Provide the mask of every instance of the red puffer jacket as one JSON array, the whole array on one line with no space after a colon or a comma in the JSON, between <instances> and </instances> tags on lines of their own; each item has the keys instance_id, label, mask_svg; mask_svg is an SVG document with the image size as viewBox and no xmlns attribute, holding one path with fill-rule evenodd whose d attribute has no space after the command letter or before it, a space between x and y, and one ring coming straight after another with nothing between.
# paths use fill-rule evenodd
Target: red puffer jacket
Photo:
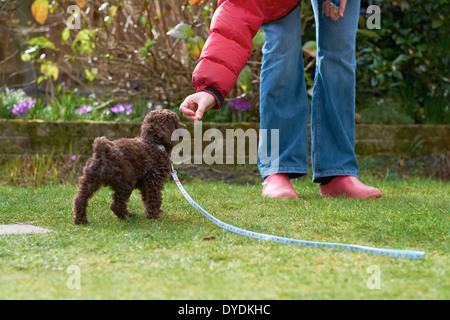
<instances>
[{"instance_id":1,"label":"red puffer jacket","mask_svg":"<svg viewBox=\"0 0 450 320\"><path fill-rule=\"evenodd\" d=\"M263 23L279 19L287 14L299 4L299 0L219 0L218 8L214 14L210 30L210 34L206 42L198 64L193 74L192 82L197 92L202 91L207 91L215 95L218 105L215 109L220 108L225 98L232 89L239 75L250 56L253 38Z\"/></svg>"}]
</instances>

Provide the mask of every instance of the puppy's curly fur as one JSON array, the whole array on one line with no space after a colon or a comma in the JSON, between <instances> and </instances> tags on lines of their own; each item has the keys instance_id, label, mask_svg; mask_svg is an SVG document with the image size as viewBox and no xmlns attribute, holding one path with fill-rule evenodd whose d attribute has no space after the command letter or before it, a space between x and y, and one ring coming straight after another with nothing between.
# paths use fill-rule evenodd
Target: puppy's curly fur
<instances>
[{"instance_id":1,"label":"puppy's curly fur","mask_svg":"<svg viewBox=\"0 0 450 320\"><path fill-rule=\"evenodd\" d=\"M129 139L122 139L111 141L103 137L95 138L93 145L93 154L84 167L83 176L79 178L78 189L73 201L73 220L75 224L88 223L86 212L89 198L102 186L110 186L114 192L110 208L117 217L121 219L134 214L127 210L127 202L133 190L138 189L141 195L147 218L158 218L161 211L162 195L162 190L170 172L170 161L169 156L174 144L171 137L173 131L180 128L186 129L185 125L179 122L178 115L168 110L154 110L146 116L141 127L141 133L139 138ZM166 152L159 149L160 145L164 146Z\"/></svg>"}]
</instances>

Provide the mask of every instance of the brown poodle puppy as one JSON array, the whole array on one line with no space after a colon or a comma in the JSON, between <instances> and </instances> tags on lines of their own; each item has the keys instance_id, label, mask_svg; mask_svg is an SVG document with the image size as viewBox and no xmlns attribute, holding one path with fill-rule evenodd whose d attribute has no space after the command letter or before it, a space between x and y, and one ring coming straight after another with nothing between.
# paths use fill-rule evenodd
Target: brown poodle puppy
<instances>
[{"instance_id":1,"label":"brown poodle puppy","mask_svg":"<svg viewBox=\"0 0 450 320\"><path fill-rule=\"evenodd\" d=\"M78 190L74 198L73 207L73 220L75 224L88 223L86 212L89 198L102 186L110 186L114 192L110 208L117 217L122 219L133 214L127 210L127 202L133 190L138 189L141 194L147 218L159 218L162 200L162 190L170 172L170 160L169 156L174 145L171 136L173 131L180 128L186 129L185 125L179 122L178 115L168 110L154 110L146 116L141 127L141 133L139 138L129 139L122 138L114 141L110 141L104 137L95 138L93 145L93 155L87 162L83 172L83 176L79 178Z\"/></svg>"}]
</instances>

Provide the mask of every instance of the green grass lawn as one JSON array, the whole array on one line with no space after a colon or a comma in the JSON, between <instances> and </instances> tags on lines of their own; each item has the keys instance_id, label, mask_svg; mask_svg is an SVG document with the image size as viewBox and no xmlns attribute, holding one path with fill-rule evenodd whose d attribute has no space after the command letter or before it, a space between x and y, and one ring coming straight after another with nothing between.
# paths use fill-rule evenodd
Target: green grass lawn
<instances>
[{"instance_id":1,"label":"green grass lawn","mask_svg":"<svg viewBox=\"0 0 450 320\"><path fill-rule=\"evenodd\" d=\"M320 198L317 185L307 180L296 180L294 184L302 199L264 199L260 196L261 186L229 185L224 183L191 181L183 185L198 204L224 222L254 231L305 240L326 241L396 249L420 250L426 252L426 259L422 261L393 258L339 250L297 247L248 238L221 229L205 218L187 203L173 182L167 184L164 191L163 216L158 220L145 219L138 192L133 193L128 206L138 215L121 222L108 210L112 192L104 188L91 199L88 211L89 226L74 226L71 219L71 204L77 187L69 185L32 188L0 186L0 223L26 223L49 228L54 231L46 234L0 235L0 299L450 299L449 259L450 199L449 183L418 178L385 180L361 177L363 181L380 188L384 194L382 199L357 200L338 198ZM78 275L80 288L73 288L73 279ZM379 283L379 290L370 285ZM210 241L204 237L216 237Z\"/></svg>"}]
</instances>

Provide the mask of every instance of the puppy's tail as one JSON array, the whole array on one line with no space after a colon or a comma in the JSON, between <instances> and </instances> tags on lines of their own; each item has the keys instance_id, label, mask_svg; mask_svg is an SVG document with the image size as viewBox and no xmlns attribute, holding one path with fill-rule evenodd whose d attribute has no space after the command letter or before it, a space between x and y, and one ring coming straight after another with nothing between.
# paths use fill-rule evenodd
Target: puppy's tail
<instances>
[{"instance_id":1,"label":"puppy's tail","mask_svg":"<svg viewBox=\"0 0 450 320\"><path fill-rule=\"evenodd\" d=\"M93 143L93 148L94 154L99 154L97 155L104 154L109 154L113 152L113 148L114 146L112 142L105 137L99 137L95 139Z\"/></svg>"}]
</instances>

